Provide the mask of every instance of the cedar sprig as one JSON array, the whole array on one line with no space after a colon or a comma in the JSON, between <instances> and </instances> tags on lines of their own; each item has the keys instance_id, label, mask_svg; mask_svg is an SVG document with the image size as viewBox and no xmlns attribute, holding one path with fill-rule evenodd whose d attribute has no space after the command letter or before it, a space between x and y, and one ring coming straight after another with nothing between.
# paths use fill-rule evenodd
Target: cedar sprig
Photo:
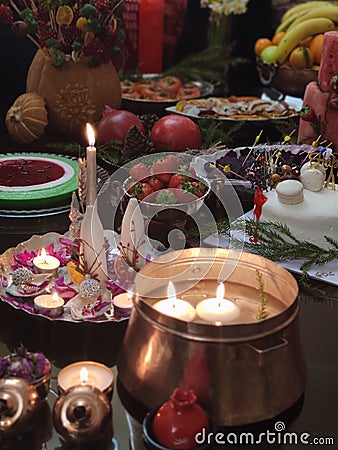
<instances>
[{"instance_id":1,"label":"cedar sprig","mask_svg":"<svg viewBox=\"0 0 338 450\"><path fill-rule=\"evenodd\" d=\"M338 242L329 237L324 236L330 247L324 249L316 245L306 241L301 241L295 238L287 226L279 223L259 221L257 222L252 221L248 221L248 227L253 226L252 222L254 223L258 243L247 243L246 246L251 252L267 258L273 261L294 260L301 259L305 260L300 267L302 274L302 279L305 281L309 269L313 266L318 266L323 265L335 259L338 259Z\"/></svg>"},{"instance_id":2,"label":"cedar sprig","mask_svg":"<svg viewBox=\"0 0 338 450\"><path fill-rule=\"evenodd\" d=\"M262 273L260 270L256 269L256 278L258 285L259 296L260 298L260 303L258 308L258 312L256 316L256 317L258 321L266 319L268 317L267 304L267 300L266 295L264 291L264 282Z\"/></svg>"}]
</instances>

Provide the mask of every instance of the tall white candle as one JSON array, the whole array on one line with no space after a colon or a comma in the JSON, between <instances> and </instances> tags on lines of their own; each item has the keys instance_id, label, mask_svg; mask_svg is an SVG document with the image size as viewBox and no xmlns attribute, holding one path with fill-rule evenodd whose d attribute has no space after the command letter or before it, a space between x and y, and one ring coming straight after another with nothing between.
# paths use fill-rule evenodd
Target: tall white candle
<instances>
[{"instance_id":1,"label":"tall white candle","mask_svg":"<svg viewBox=\"0 0 338 450\"><path fill-rule=\"evenodd\" d=\"M97 193L96 188L97 179L96 174L97 171L96 166L96 158L95 137L95 133L93 128L88 122L86 125L87 132L88 144L86 151L86 159L87 163L86 172L86 202L87 206L90 205L94 205L96 198Z\"/></svg>"},{"instance_id":2,"label":"tall white candle","mask_svg":"<svg viewBox=\"0 0 338 450\"><path fill-rule=\"evenodd\" d=\"M107 267L106 252L104 246L104 230L97 210L96 193L96 161L95 134L91 125L87 123L87 130L89 146L87 148L87 175L86 179L87 185L87 190L86 209L81 226L80 236L82 240L83 265L91 276L95 276L100 281L101 287L104 287L107 279Z\"/></svg>"},{"instance_id":3,"label":"tall white candle","mask_svg":"<svg viewBox=\"0 0 338 450\"><path fill-rule=\"evenodd\" d=\"M205 321L214 323L216 325L220 325L225 324L231 322L236 319L240 315L240 311L237 305L231 301L224 298L224 293L225 291L223 283L220 283L217 290L216 294L216 298L209 298L198 303L196 310L198 316Z\"/></svg>"},{"instance_id":4,"label":"tall white candle","mask_svg":"<svg viewBox=\"0 0 338 450\"><path fill-rule=\"evenodd\" d=\"M195 316L195 310L193 306L189 302L176 298L176 294L174 286L172 282L169 282L168 287L168 299L158 301L153 307L158 311L165 315L189 322L193 320Z\"/></svg>"}]
</instances>

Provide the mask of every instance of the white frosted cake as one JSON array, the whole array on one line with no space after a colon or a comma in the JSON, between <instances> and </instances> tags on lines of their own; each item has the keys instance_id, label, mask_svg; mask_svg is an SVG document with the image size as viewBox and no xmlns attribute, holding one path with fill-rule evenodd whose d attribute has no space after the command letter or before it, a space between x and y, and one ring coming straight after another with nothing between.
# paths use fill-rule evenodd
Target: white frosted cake
<instances>
[{"instance_id":1,"label":"white frosted cake","mask_svg":"<svg viewBox=\"0 0 338 450\"><path fill-rule=\"evenodd\" d=\"M312 243L325 248L329 246L324 237L325 235L338 241L338 191L326 188L316 192L305 189L303 191L303 200L295 204L290 204L282 203L278 196L276 189L270 191L265 193L268 199L263 206L261 219L259 220L276 222L286 224L295 238ZM281 185L286 182L282 182Z\"/></svg>"}]
</instances>

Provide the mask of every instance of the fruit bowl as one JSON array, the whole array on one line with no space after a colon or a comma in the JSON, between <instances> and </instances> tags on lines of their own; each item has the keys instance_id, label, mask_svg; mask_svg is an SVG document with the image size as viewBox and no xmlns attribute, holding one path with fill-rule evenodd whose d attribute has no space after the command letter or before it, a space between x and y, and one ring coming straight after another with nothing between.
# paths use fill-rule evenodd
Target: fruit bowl
<instances>
[{"instance_id":1,"label":"fruit bowl","mask_svg":"<svg viewBox=\"0 0 338 450\"><path fill-rule=\"evenodd\" d=\"M148 196L149 200L145 200L139 201L140 208L143 215L146 219L150 219L154 218L158 221L163 222L172 222L183 218L184 217L189 216L197 212L208 197L210 193L211 187L209 180L207 178L195 175L196 180L202 182L206 187L205 193L200 197L195 196L194 194L190 194L189 198L184 202L178 202L165 204L157 200L155 196L156 192ZM126 198L129 200L133 196L127 191L133 179L130 177L124 182L123 187ZM178 189L172 189L172 192L178 191Z\"/></svg>"},{"instance_id":2,"label":"fruit bowl","mask_svg":"<svg viewBox=\"0 0 338 450\"><path fill-rule=\"evenodd\" d=\"M305 90L307 84L312 81L316 81L318 74L318 70L305 68L297 68L286 66L280 66L273 64L268 64L257 58L256 65L260 81L265 86L271 86L285 95L289 95L297 97L303 97Z\"/></svg>"}]
</instances>

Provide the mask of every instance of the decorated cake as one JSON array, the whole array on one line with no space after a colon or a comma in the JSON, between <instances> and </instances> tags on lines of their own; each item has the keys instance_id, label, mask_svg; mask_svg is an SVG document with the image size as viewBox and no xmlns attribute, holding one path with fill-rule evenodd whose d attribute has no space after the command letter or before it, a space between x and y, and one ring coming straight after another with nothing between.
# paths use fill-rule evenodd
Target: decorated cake
<instances>
[{"instance_id":1,"label":"decorated cake","mask_svg":"<svg viewBox=\"0 0 338 450\"><path fill-rule=\"evenodd\" d=\"M77 175L78 163L72 159L48 154L25 154L18 153L16 154L4 155L0 156L0 209L26 209L51 207L59 205L64 205L70 202L72 192L77 190Z\"/></svg>"},{"instance_id":2,"label":"decorated cake","mask_svg":"<svg viewBox=\"0 0 338 450\"><path fill-rule=\"evenodd\" d=\"M334 184L334 172L335 160L333 156L327 158L320 153L314 153L309 161L302 166L298 180L294 179L289 179L279 182L276 188L265 193L267 199L262 208L262 214L260 220L264 221L275 222L286 225L296 239L314 244L320 247L327 248L329 244L325 236L338 241L338 214L335 206L338 200L338 194Z\"/></svg>"},{"instance_id":3,"label":"decorated cake","mask_svg":"<svg viewBox=\"0 0 338 450\"><path fill-rule=\"evenodd\" d=\"M312 142L321 136L321 140L327 140L326 144L331 143L337 150L338 146L338 128L337 128L338 114L338 30L325 33L323 41L322 60L318 77L318 82L310 82L307 86L305 91L301 115L298 138L299 142Z\"/></svg>"}]
</instances>

